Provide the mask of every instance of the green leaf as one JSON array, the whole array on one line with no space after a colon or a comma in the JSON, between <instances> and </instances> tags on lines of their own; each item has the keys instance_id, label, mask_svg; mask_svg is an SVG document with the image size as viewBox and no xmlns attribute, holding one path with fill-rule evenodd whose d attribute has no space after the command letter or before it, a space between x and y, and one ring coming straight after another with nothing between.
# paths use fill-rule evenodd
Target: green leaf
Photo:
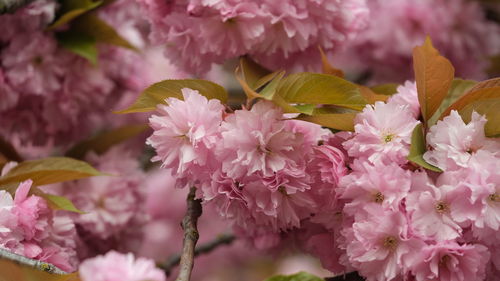
<instances>
[{"instance_id":1,"label":"green leaf","mask_svg":"<svg viewBox=\"0 0 500 281\"><path fill-rule=\"evenodd\" d=\"M90 151L93 151L98 154L101 154L105 152L113 146L138 135L148 129L150 127L147 125L130 125L108 131L100 134L88 140L78 143L67 152L66 152L65 156L74 158L79 159L83 159L86 154Z\"/></svg>"},{"instance_id":2,"label":"green leaf","mask_svg":"<svg viewBox=\"0 0 500 281\"><path fill-rule=\"evenodd\" d=\"M54 22L47 28L50 30L64 25L70 22L80 16L100 6L104 1L80 0L65 0L61 1L62 5L60 10L59 15Z\"/></svg>"},{"instance_id":3,"label":"green leaf","mask_svg":"<svg viewBox=\"0 0 500 281\"><path fill-rule=\"evenodd\" d=\"M463 108L458 111L462 118L466 123L470 122L472 113L474 111L482 115L486 115L487 122L485 125L485 135L489 137L500 137L500 97L495 98L477 100L468 104Z\"/></svg>"},{"instance_id":4,"label":"green leaf","mask_svg":"<svg viewBox=\"0 0 500 281\"><path fill-rule=\"evenodd\" d=\"M263 67L248 57L246 55L240 59L240 68L243 76L249 87L255 90L261 87L268 82L272 80L272 75L271 71ZM273 73L276 74L276 72Z\"/></svg>"},{"instance_id":5,"label":"green leaf","mask_svg":"<svg viewBox=\"0 0 500 281\"><path fill-rule=\"evenodd\" d=\"M448 92L454 77L454 69L450 61L439 54L439 51L434 48L429 37L427 37L423 45L415 47L413 51L413 62L419 101L423 118L425 122L430 119L438 108Z\"/></svg>"},{"instance_id":6,"label":"green leaf","mask_svg":"<svg viewBox=\"0 0 500 281\"><path fill-rule=\"evenodd\" d=\"M311 104L327 104L359 110L363 109L367 102L360 92L357 85L338 77L330 75L304 72L290 75L281 80L275 94L281 97L288 103Z\"/></svg>"},{"instance_id":7,"label":"green leaf","mask_svg":"<svg viewBox=\"0 0 500 281\"><path fill-rule=\"evenodd\" d=\"M97 52L96 41L93 37L88 35L84 33L77 33L73 31L67 31L69 32L58 33L57 36L58 41L61 46L78 55L89 60L93 65L97 64L98 50Z\"/></svg>"},{"instance_id":8,"label":"green leaf","mask_svg":"<svg viewBox=\"0 0 500 281\"><path fill-rule=\"evenodd\" d=\"M321 56L322 66L322 72L325 74L327 74L335 76L342 78L345 76L343 71L332 66L326 55L321 47L319 47L319 51Z\"/></svg>"},{"instance_id":9,"label":"green leaf","mask_svg":"<svg viewBox=\"0 0 500 281\"><path fill-rule=\"evenodd\" d=\"M271 277L265 280L266 281L323 281L325 280L321 278L305 272L298 272L298 273L291 275L279 275Z\"/></svg>"},{"instance_id":10,"label":"green leaf","mask_svg":"<svg viewBox=\"0 0 500 281\"><path fill-rule=\"evenodd\" d=\"M436 111L432 117L428 121L428 125L429 127L436 123L440 117L443 112L452 104L462 96L474 86L477 82L470 80L454 79L448 92L448 93L442 102L440 106Z\"/></svg>"},{"instance_id":11,"label":"green leaf","mask_svg":"<svg viewBox=\"0 0 500 281\"><path fill-rule=\"evenodd\" d=\"M449 115L452 110L460 111L461 110L470 104L480 100L488 100L493 99L500 98L500 77L480 82L473 86L468 92L464 94L458 99L454 102L441 114L440 119L441 119Z\"/></svg>"},{"instance_id":12,"label":"green leaf","mask_svg":"<svg viewBox=\"0 0 500 281\"><path fill-rule=\"evenodd\" d=\"M50 157L45 159L26 161L21 163L17 166L11 169L7 174L0 178L0 185L17 182L20 182L28 179L32 179L35 185L42 185L73 180L94 176L105 175L98 171L85 162L65 157Z\"/></svg>"},{"instance_id":13,"label":"green leaf","mask_svg":"<svg viewBox=\"0 0 500 281\"><path fill-rule=\"evenodd\" d=\"M378 94L383 95L389 95L389 96L393 95L397 93L397 87L400 85L398 84L393 83L389 83L387 84L383 84L370 87L371 90Z\"/></svg>"},{"instance_id":14,"label":"green leaf","mask_svg":"<svg viewBox=\"0 0 500 281\"><path fill-rule=\"evenodd\" d=\"M136 101L128 108L114 113L120 113L118 114L141 112L146 112L155 110L158 104L164 104L166 103L165 99L171 97L180 99L184 99L180 90L184 88L189 88L194 90L198 90L200 94L210 99L219 99L224 104L227 100L227 92L223 87L215 83L209 81L196 79L185 79L183 80L166 80L153 84L143 91Z\"/></svg>"},{"instance_id":15,"label":"green leaf","mask_svg":"<svg viewBox=\"0 0 500 281\"><path fill-rule=\"evenodd\" d=\"M55 210L63 210L82 214L86 213L76 208L72 202L68 199L64 197L50 194L41 192L43 193L36 194L39 196L43 198L48 202L50 207Z\"/></svg>"},{"instance_id":16,"label":"green leaf","mask_svg":"<svg viewBox=\"0 0 500 281\"><path fill-rule=\"evenodd\" d=\"M79 34L85 34L93 38L96 42L101 43L113 45L122 47L137 51L137 48L135 47L117 33L115 29L102 20L95 14L87 14L80 16L77 20L73 21L71 28L71 32L76 32Z\"/></svg>"},{"instance_id":17,"label":"green leaf","mask_svg":"<svg viewBox=\"0 0 500 281\"><path fill-rule=\"evenodd\" d=\"M409 154L407 158L410 162L427 169L438 172L442 172L442 170L428 163L424 160L423 156L426 151L426 147L425 140L423 132L422 123L415 126L412 135L410 150Z\"/></svg>"},{"instance_id":18,"label":"green leaf","mask_svg":"<svg viewBox=\"0 0 500 281\"><path fill-rule=\"evenodd\" d=\"M310 116L306 115L299 115L296 119L314 123L318 124L322 126L338 130L345 131L354 131L354 119L357 113L329 113L325 114L314 114Z\"/></svg>"}]
</instances>

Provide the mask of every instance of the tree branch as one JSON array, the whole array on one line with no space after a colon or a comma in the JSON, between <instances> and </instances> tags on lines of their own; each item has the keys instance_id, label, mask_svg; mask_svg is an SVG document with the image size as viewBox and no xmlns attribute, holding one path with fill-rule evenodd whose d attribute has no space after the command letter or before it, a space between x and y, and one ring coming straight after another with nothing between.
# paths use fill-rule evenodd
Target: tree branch
<instances>
[{"instance_id":1,"label":"tree branch","mask_svg":"<svg viewBox=\"0 0 500 281\"><path fill-rule=\"evenodd\" d=\"M28 258L11 252L5 249L0 249L0 258L9 260L13 262L24 266L28 266L38 270L58 275L64 275L69 274L52 264L41 261Z\"/></svg>"},{"instance_id":2,"label":"tree branch","mask_svg":"<svg viewBox=\"0 0 500 281\"><path fill-rule=\"evenodd\" d=\"M179 274L176 281L189 281L191 276L191 272L194 264L195 248L199 235L197 228L197 222L202 213L201 200L195 199L196 187L191 187L190 191L187 197L187 211L181 225L184 231L183 249L180 260L180 269Z\"/></svg>"},{"instance_id":3,"label":"tree branch","mask_svg":"<svg viewBox=\"0 0 500 281\"><path fill-rule=\"evenodd\" d=\"M0 15L2 14L9 13L13 13L18 9L24 6L29 4L35 0L0 0Z\"/></svg>"},{"instance_id":4,"label":"tree branch","mask_svg":"<svg viewBox=\"0 0 500 281\"><path fill-rule=\"evenodd\" d=\"M232 234L221 234L215 239L207 243L201 245L195 249L194 256L196 256L204 254L209 253L218 247L222 245L229 245L235 240L235 236ZM166 263L158 266L164 270L167 276L171 273L172 269L176 267L180 262L182 255L178 254L169 258Z\"/></svg>"}]
</instances>

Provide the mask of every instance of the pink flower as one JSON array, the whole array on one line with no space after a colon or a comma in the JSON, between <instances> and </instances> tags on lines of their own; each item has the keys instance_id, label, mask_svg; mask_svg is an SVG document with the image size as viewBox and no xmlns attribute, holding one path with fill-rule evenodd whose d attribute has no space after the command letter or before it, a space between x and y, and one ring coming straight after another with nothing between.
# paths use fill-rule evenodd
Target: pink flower
<instances>
[{"instance_id":1,"label":"pink flower","mask_svg":"<svg viewBox=\"0 0 500 281\"><path fill-rule=\"evenodd\" d=\"M282 61L292 66L301 53L319 45L326 49L333 49L365 27L368 14L364 0L353 0L336 2L314 1L295 2L286 0L249 2L233 1L202 1L194 0L167 4L154 0L142 0L141 3L152 26L151 38L154 43L164 45L168 43L165 54L172 62L193 73L205 73L214 62L220 64L228 59L247 54L274 69ZM311 65L311 60L301 60Z\"/></svg>"},{"instance_id":2,"label":"pink flower","mask_svg":"<svg viewBox=\"0 0 500 281\"><path fill-rule=\"evenodd\" d=\"M374 163L379 162L387 164L394 162L400 165L407 163L406 158L409 152L409 148L411 140L411 135L414 128L419 122L412 115L406 107L402 107L394 103L389 103L377 102L373 105L367 105L363 111L356 116L355 123L355 136L343 144L348 152L349 156Z\"/></svg>"},{"instance_id":3,"label":"pink flower","mask_svg":"<svg viewBox=\"0 0 500 281\"><path fill-rule=\"evenodd\" d=\"M370 205L377 205L381 206L385 209L396 211L399 209L401 202L407 195L410 189L411 181L411 176L410 172L403 169L394 163L386 166L379 163L374 165L367 162L361 162L356 160L351 166L353 172L343 178L340 184L340 198L349 200L345 206L344 211L351 215L358 213L363 209Z\"/></svg>"},{"instance_id":4,"label":"pink flower","mask_svg":"<svg viewBox=\"0 0 500 281\"><path fill-rule=\"evenodd\" d=\"M269 177L285 168L289 168L294 169L301 160L299 155L302 136L295 134L285 129L285 124L282 120L282 111L270 102L261 101L255 104L251 110L238 110L232 115L228 116L221 126L221 138L217 148L217 154L218 158L222 159L222 171L231 177L236 179L243 176L259 172L265 177Z\"/></svg>"},{"instance_id":5,"label":"pink flower","mask_svg":"<svg viewBox=\"0 0 500 281\"><path fill-rule=\"evenodd\" d=\"M86 213L74 216L75 222L81 230L85 232L87 237L82 238L92 240L106 239L120 236L136 222L136 218L140 218L144 213L141 203L144 197L143 193L140 188L140 183L144 180L144 175L140 170L138 163L134 156L129 152L125 150L123 146L115 146L102 155L89 154L86 159L95 166L99 170L117 176L104 176L94 177L73 182L64 183L63 191L65 196L72 200L75 206Z\"/></svg>"},{"instance_id":6,"label":"pink flower","mask_svg":"<svg viewBox=\"0 0 500 281\"><path fill-rule=\"evenodd\" d=\"M49 225L51 217L51 213L45 200L40 197L33 195L27 197L33 182L30 179L20 184L16 191L14 199L14 206L13 212L18 218L18 227L22 228L24 233L24 239L29 240L35 239L33 240L39 241L47 237L47 228Z\"/></svg>"},{"instance_id":7,"label":"pink flower","mask_svg":"<svg viewBox=\"0 0 500 281\"><path fill-rule=\"evenodd\" d=\"M404 106L410 109L414 118L418 119L420 115L420 107L417 90L415 82L407 81L402 85L397 86L397 93L393 95L389 98L387 103L392 103L400 105L400 106Z\"/></svg>"},{"instance_id":8,"label":"pink flower","mask_svg":"<svg viewBox=\"0 0 500 281\"><path fill-rule=\"evenodd\" d=\"M317 146L312 146L313 150L311 154L311 159L307 166L313 169L309 172L312 174L318 170L321 180L326 183L330 183L336 185L344 175L346 175L348 172L346 165L346 160L347 156L340 145L336 146L333 142L328 141L327 143L321 144Z\"/></svg>"},{"instance_id":9,"label":"pink flower","mask_svg":"<svg viewBox=\"0 0 500 281\"><path fill-rule=\"evenodd\" d=\"M141 281L145 280L158 281L165 281L166 279L165 275L161 269L156 268L154 261L143 258L134 258L133 253L123 254L114 251L110 251L105 255L85 260L80 266L79 273L82 281Z\"/></svg>"},{"instance_id":10,"label":"pink flower","mask_svg":"<svg viewBox=\"0 0 500 281\"><path fill-rule=\"evenodd\" d=\"M436 166L446 171L468 166L469 161L474 158L479 150L484 150L495 155L500 151L500 142L486 138L484 132L484 126L487 121L485 117L473 112L469 123L465 124L458 112L453 110L449 115L430 128L429 132L426 137L427 143L431 148L424 155L424 159L431 164Z\"/></svg>"},{"instance_id":11,"label":"pink flower","mask_svg":"<svg viewBox=\"0 0 500 281\"><path fill-rule=\"evenodd\" d=\"M215 144L224 109L219 100L213 99L209 100L194 90L184 88L182 91L184 100L180 100L175 98L168 98L166 101L169 105L158 105L158 110L160 115L153 115L150 119L150 124L154 131L152 136L148 138L147 143L155 148L157 152L157 156L153 157L153 161L162 161L162 166L168 168L172 168L175 173L182 173L186 171L194 165L203 165L206 163L210 150Z\"/></svg>"},{"instance_id":12,"label":"pink flower","mask_svg":"<svg viewBox=\"0 0 500 281\"><path fill-rule=\"evenodd\" d=\"M486 14L479 3L462 0L424 0L420 1L404 0L367 0L370 12L369 26L346 44L344 53L337 54L338 58L346 57L345 62L346 67L355 64L360 65L359 71L370 71L374 75L373 80L380 82L400 82L413 77L411 65L413 47L422 43L427 35L431 37L434 44L454 65L458 77L481 80L485 78L485 70L488 63L488 57L499 52L500 42L497 37L488 36L488 34L498 34L500 28L492 21L487 20ZM463 22L462 18L468 18L467 22Z\"/></svg>"},{"instance_id":13,"label":"pink flower","mask_svg":"<svg viewBox=\"0 0 500 281\"><path fill-rule=\"evenodd\" d=\"M468 244L460 245L455 242L443 242L435 245L428 245L418 251L418 255L421 256L418 261L412 265L411 270L417 281L431 280L450 281L479 281L484 280L486 266L490 256L487 248L479 244L470 245Z\"/></svg>"},{"instance_id":14,"label":"pink flower","mask_svg":"<svg viewBox=\"0 0 500 281\"><path fill-rule=\"evenodd\" d=\"M355 269L357 269L368 281L383 280L397 280L396 278L403 276L409 265L413 263L415 253L419 251L424 244L421 240L409 236L409 225L404 215L399 212L385 210L379 206L372 205L369 210L365 219L356 220L352 226L352 230L344 230L344 235L346 235L346 249L349 260Z\"/></svg>"}]
</instances>

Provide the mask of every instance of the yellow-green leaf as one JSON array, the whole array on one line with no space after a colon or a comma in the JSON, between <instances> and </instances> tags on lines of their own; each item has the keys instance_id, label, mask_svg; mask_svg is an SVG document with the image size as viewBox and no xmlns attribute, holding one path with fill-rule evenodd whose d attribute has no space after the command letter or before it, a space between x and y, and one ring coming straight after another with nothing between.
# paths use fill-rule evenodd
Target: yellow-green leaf
<instances>
[{"instance_id":1,"label":"yellow-green leaf","mask_svg":"<svg viewBox=\"0 0 500 281\"><path fill-rule=\"evenodd\" d=\"M265 280L266 281L323 281L325 280L321 278L305 272L301 272L291 275L279 275L271 277Z\"/></svg>"},{"instance_id":2,"label":"yellow-green leaf","mask_svg":"<svg viewBox=\"0 0 500 281\"><path fill-rule=\"evenodd\" d=\"M81 15L90 11L100 6L104 1L80 0L65 0L61 1L62 5L59 14L58 18L47 28L50 29L54 29L68 23Z\"/></svg>"},{"instance_id":3,"label":"yellow-green leaf","mask_svg":"<svg viewBox=\"0 0 500 281\"><path fill-rule=\"evenodd\" d=\"M386 84L382 84L371 87L369 88L377 94L383 95L387 95L389 96L393 95L397 93L397 87L400 85L398 84L393 83L390 83Z\"/></svg>"},{"instance_id":4,"label":"yellow-green leaf","mask_svg":"<svg viewBox=\"0 0 500 281\"><path fill-rule=\"evenodd\" d=\"M39 261L27 258L7 251L8 250L0 249L0 281L79 281L78 273L66 273L49 263Z\"/></svg>"},{"instance_id":5,"label":"yellow-green leaf","mask_svg":"<svg viewBox=\"0 0 500 281\"><path fill-rule=\"evenodd\" d=\"M452 104L472 88L477 82L470 80L454 79L447 95L442 102L440 106L436 111L432 117L428 121L428 127L429 127L436 123L445 110Z\"/></svg>"},{"instance_id":6,"label":"yellow-green leaf","mask_svg":"<svg viewBox=\"0 0 500 281\"><path fill-rule=\"evenodd\" d=\"M422 115L425 121L429 120L438 108L448 92L454 77L454 69L450 61L440 55L438 51L433 46L429 37L427 37L423 45L415 47L413 51L413 62L418 94Z\"/></svg>"},{"instance_id":7,"label":"yellow-green leaf","mask_svg":"<svg viewBox=\"0 0 500 281\"><path fill-rule=\"evenodd\" d=\"M360 92L367 101L367 102L372 104L378 101L386 102L388 100L389 96L375 93L372 89L369 88L361 85L359 85L359 88Z\"/></svg>"},{"instance_id":8,"label":"yellow-green leaf","mask_svg":"<svg viewBox=\"0 0 500 281\"><path fill-rule=\"evenodd\" d=\"M96 45L96 40L92 37L84 33L77 33L73 31L66 31L68 32L58 33L57 35L57 39L60 45L65 48L74 53L88 60L93 64L97 64L98 51Z\"/></svg>"},{"instance_id":9,"label":"yellow-green leaf","mask_svg":"<svg viewBox=\"0 0 500 281\"><path fill-rule=\"evenodd\" d=\"M318 124L322 126L338 130L345 131L354 131L354 119L357 113L329 113L325 114L314 114L310 116L306 115L300 115L296 119L310 122Z\"/></svg>"},{"instance_id":10,"label":"yellow-green leaf","mask_svg":"<svg viewBox=\"0 0 500 281\"><path fill-rule=\"evenodd\" d=\"M185 88L189 88L194 90L198 90L200 94L210 99L219 99L224 104L227 100L227 92L223 87L215 83L206 80L194 79L186 79L182 80L166 80L153 84L143 91L136 101L128 109L115 112L121 114L127 113L146 112L155 110L158 104L164 104L167 102L164 100L170 97L181 99L183 99L181 89Z\"/></svg>"},{"instance_id":11,"label":"yellow-green leaf","mask_svg":"<svg viewBox=\"0 0 500 281\"><path fill-rule=\"evenodd\" d=\"M85 162L70 158L64 157L50 157L45 159L26 161L21 163L17 166L11 169L7 174L0 178L0 185L17 182L20 182L28 179L32 179L35 185L42 185L73 180L94 176L104 175Z\"/></svg>"},{"instance_id":12,"label":"yellow-green leaf","mask_svg":"<svg viewBox=\"0 0 500 281\"><path fill-rule=\"evenodd\" d=\"M485 125L485 135L491 137L500 137L500 96L494 98L477 100L470 103L458 111L462 118L466 123L470 122L473 110L482 115L486 115L487 122Z\"/></svg>"},{"instance_id":13,"label":"yellow-green leaf","mask_svg":"<svg viewBox=\"0 0 500 281\"><path fill-rule=\"evenodd\" d=\"M322 72L325 74L327 74L340 77L340 78L344 78L344 72L340 69L338 69L332 66L326 55L321 47L318 47L320 52L322 64Z\"/></svg>"},{"instance_id":14,"label":"yellow-green leaf","mask_svg":"<svg viewBox=\"0 0 500 281\"><path fill-rule=\"evenodd\" d=\"M281 80L275 94L280 96L288 103L311 104L327 104L359 110L363 109L367 102L361 93L357 85L338 77L330 75L304 72L290 75Z\"/></svg>"},{"instance_id":15,"label":"yellow-green leaf","mask_svg":"<svg viewBox=\"0 0 500 281\"><path fill-rule=\"evenodd\" d=\"M426 147L425 140L423 132L422 123L415 126L412 134L410 150L409 154L407 158L410 162L427 169L438 172L442 172L442 170L428 163L424 160L423 156L426 151Z\"/></svg>"},{"instance_id":16,"label":"yellow-green leaf","mask_svg":"<svg viewBox=\"0 0 500 281\"><path fill-rule=\"evenodd\" d=\"M115 29L102 20L96 15L91 13L89 13L81 16L76 20L72 24L72 28L71 32L76 32L80 34L85 34L94 38L96 42L101 43L113 45L122 47L137 51L137 48L135 47L120 35L117 33Z\"/></svg>"},{"instance_id":17,"label":"yellow-green leaf","mask_svg":"<svg viewBox=\"0 0 500 281\"><path fill-rule=\"evenodd\" d=\"M63 210L78 213L83 214L84 212L75 207L73 203L67 198L61 196L45 193L41 192L43 193L36 194L39 196L45 199L48 203L50 208L54 209L55 210Z\"/></svg>"},{"instance_id":18,"label":"yellow-green leaf","mask_svg":"<svg viewBox=\"0 0 500 281\"><path fill-rule=\"evenodd\" d=\"M246 82L249 86L251 88L255 90L261 87L268 82L272 80L272 74L269 70L258 64L247 56L245 56L240 59L240 67L242 76Z\"/></svg>"},{"instance_id":19,"label":"yellow-green leaf","mask_svg":"<svg viewBox=\"0 0 500 281\"><path fill-rule=\"evenodd\" d=\"M498 98L500 98L500 85L491 87L481 87L480 82L465 94L463 95L450 106L441 114L440 119L444 118L444 117L449 115L452 110L456 110L459 111L464 108L470 104L475 103L481 100L488 100Z\"/></svg>"},{"instance_id":20,"label":"yellow-green leaf","mask_svg":"<svg viewBox=\"0 0 500 281\"><path fill-rule=\"evenodd\" d=\"M101 154L105 152L113 146L138 135L148 129L150 127L147 125L128 125L102 133L88 140L86 140L77 144L68 151L65 155L68 157L79 159L83 159L86 154L90 151L93 151L98 154Z\"/></svg>"}]
</instances>

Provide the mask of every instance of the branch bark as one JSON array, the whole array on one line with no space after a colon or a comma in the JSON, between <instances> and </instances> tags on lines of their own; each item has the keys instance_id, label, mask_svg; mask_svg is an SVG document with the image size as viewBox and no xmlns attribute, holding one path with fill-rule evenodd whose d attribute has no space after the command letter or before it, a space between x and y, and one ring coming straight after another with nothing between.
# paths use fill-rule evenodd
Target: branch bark
<instances>
[{"instance_id":1,"label":"branch bark","mask_svg":"<svg viewBox=\"0 0 500 281\"><path fill-rule=\"evenodd\" d=\"M0 0L0 15L2 14L9 13L13 13L18 9L24 6L29 4L35 0Z\"/></svg>"},{"instance_id":2,"label":"branch bark","mask_svg":"<svg viewBox=\"0 0 500 281\"><path fill-rule=\"evenodd\" d=\"M199 234L197 228L197 222L202 213L201 200L195 199L196 187L191 187L190 191L187 197L187 211L181 225L184 231L183 250L180 259L180 269L179 274L176 281L189 281L191 277L191 274L194 263L195 251L195 247L199 237Z\"/></svg>"},{"instance_id":3,"label":"branch bark","mask_svg":"<svg viewBox=\"0 0 500 281\"><path fill-rule=\"evenodd\" d=\"M195 249L194 256L196 256L204 254L209 253L218 247L224 245L229 245L235 240L235 236L231 234L222 234L215 239L207 243L201 245ZM166 263L159 266L161 268L165 271L166 275L169 276L172 270L179 264L181 259L181 255L177 254L169 258Z\"/></svg>"}]
</instances>

